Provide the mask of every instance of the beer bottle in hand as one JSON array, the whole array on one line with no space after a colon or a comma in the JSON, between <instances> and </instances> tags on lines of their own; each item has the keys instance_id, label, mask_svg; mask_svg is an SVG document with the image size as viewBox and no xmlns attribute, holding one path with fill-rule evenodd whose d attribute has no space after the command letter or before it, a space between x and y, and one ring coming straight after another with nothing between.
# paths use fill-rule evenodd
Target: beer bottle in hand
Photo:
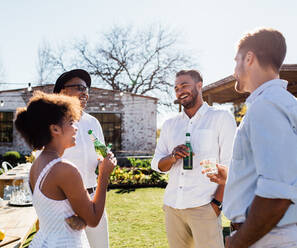
<instances>
[{"instance_id":1,"label":"beer bottle in hand","mask_svg":"<svg viewBox=\"0 0 297 248\"><path fill-rule=\"evenodd\" d=\"M183 169L186 170L192 170L193 168L193 154L191 145L190 140L190 133L186 133L186 144L185 144L188 148L188 150L189 156L183 158Z\"/></svg>"},{"instance_id":2,"label":"beer bottle in hand","mask_svg":"<svg viewBox=\"0 0 297 248\"><path fill-rule=\"evenodd\" d=\"M95 150L98 155L98 156L102 156L104 159L110 151L112 147L112 143L111 145L110 143L106 146L98 140L98 138L94 135L93 130L88 130L88 134L90 135L94 145ZM95 171L95 172L98 176L98 165Z\"/></svg>"}]
</instances>

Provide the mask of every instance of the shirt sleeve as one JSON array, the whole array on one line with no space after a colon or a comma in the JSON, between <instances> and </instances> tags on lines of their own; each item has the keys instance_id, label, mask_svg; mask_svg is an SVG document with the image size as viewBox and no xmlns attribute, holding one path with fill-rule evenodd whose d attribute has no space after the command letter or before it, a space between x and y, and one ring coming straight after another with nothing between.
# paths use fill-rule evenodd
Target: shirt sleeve
<instances>
[{"instance_id":1,"label":"shirt sleeve","mask_svg":"<svg viewBox=\"0 0 297 248\"><path fill-rule=\"evenodd\" d=\"M234 118L232 114L227 111L223 111L220 120L221 124L220 125L219 135L218 139L219 145L219 163L225 166L229 166L231 160L232 154L232 150L236 128L236 123Z\"/></svg>"},{"instance_id":2,"label":"shirt sleeve","mask_svg":"<svg viewBox=\"0 0 297 248\"><path fill-rule=\"evenodd\" d=\"M247 128L247 132L251 144L257 176L258 174L257 186L255 194L264 198L277 199L289 199L297 204L297 135L294 127L289 120L292 119L289 115L293 115L297 116L297 108L293 111L285 111L284 106L279 106L269 100L262 99L253 104L249 112L249 118Z\"/></svg>"},{"instance_id":3,"label":"shirt sleeve","mask_svg":"<svg viewBox=\"0 0 297 248\"><path fill-rule=\"evenodd\" d=\"M155 151L155 153L151 162L151 168L156 171L162 173L166 173L159 170L158 165L160 160L165 157L169 155L171 152L168 148L167 134L168 130L168 122L166 121L163 125L162 129L161 130L160 135Z\"/></svg>"}]
</instances>

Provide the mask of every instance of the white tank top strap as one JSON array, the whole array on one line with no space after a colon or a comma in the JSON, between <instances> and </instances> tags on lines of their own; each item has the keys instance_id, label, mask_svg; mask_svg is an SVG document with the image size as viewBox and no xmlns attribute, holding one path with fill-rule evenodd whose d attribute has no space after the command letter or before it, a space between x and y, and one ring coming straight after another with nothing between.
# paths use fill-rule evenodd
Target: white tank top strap
<instances>
[{"instance_id":1,"label":"white tank top strap","mask_svg":"<svg viewBox=\"0 0 297 248\"><path fill-rule=\"evenodd\" d=\"M38 177L37 181L36 182L34 187L34 191L33 192L35 191L37 185L38 185L38 189L41 189L43 183L45 178L49 172L52 167L57 163L61 161L61 157L57 158L49 162L43 169Z\"/></svg>"},{"instance_id":2,"label":"white tank top strap","mask_svg":"<svg viewBox=\"0 0 297 248\"><path fill-rule=\"evenodd\" d=\"M61 162L70 164L71 165L76 168L78 168L74 165L76 164L74 164L70 161L64 158L61 158Z\"/></svg>"}]
</instances>

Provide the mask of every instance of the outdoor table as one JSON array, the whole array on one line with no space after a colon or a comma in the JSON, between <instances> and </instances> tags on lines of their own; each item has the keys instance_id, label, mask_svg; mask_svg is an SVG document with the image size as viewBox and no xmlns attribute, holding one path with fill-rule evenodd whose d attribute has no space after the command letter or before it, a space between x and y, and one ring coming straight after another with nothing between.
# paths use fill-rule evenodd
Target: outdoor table
<instances>
[{"instance_id":1,"label":"outdoor table","mask_svg":"<svg viewBox=\"0 0 297 248\"><path fill-rule=\"evenodd\" d=\"M8 201L4 201L4 206L0 208L0 229L5 231L5 236L4 240L0 242L0 247L11 248L18 248L26 239L37 220L37 216L35 210L33 206L25 207L13 207L8 205ZM4 245L4 243L8 242L12 241L11 243Z\"/></svg>"},{"instance_id":2,"label":"outdoor table","mask_svg":"<svg viewBox=\"0 0 297 248\"><path fill-rule=\"evenodd\" d=\"M3 198L4 191L4 187L7 185L20 185L23 181L29 177L29 169L30 165L28 164L21 164L1 175L0 176L0 197Z\"/></svg>"}]
</instances>

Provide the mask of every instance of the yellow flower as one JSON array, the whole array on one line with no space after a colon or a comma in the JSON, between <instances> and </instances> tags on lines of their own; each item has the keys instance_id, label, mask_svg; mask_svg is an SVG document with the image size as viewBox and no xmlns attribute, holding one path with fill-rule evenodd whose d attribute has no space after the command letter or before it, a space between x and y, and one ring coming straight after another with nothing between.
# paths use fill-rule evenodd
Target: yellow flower
<instances>
[{"instance_id":1,"label":"yellow flower","mask_svg":"<svg viewBox=\"0 0 297 248\"><path fill-rule=\"evenodd\" d=\"M5 234L3 230L0 230L0 241L4 240L5 236Z\"/></svg>"}]
</instances>

